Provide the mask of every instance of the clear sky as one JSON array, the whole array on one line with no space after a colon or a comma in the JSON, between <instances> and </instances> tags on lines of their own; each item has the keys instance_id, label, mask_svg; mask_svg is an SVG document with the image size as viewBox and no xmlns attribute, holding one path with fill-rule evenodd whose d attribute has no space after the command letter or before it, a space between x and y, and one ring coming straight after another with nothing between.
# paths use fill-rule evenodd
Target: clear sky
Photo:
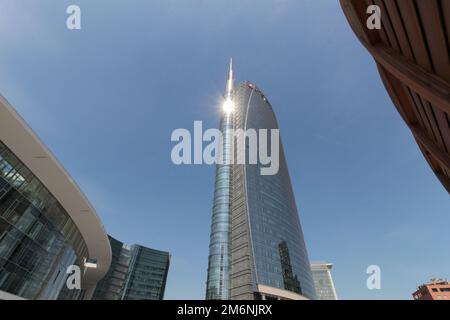
<instances>
[{"instance_id":1,"label":"clear sky","mask_svg":"<svg viewBox=\"0 0 450 320\"><path fill-rule=\"evenodd\" d=\"M194 120L202 120L205 128L217 127L219 118L218 100L224 87L228 58L233 56L237 80L250 80L257 84L269 98L277 115L310 259L335 263L334 278L339 297L345 299L409 299L416 286L432 277L450 277L449 231L450 217L449 196L432 172L382 86L373 61L351 31L336 0L147 0L94 1L88 0L0 0L0 93L5 96L52 151L90 199L109 233L124 242L140 244L172 252L172 259L166 292L166 299L204 299L215 167L205 165L175 166L170 159L172 131L178 127L192 130ZM82 9L82 30L70 31L66 28L66 7L77 3ZM366 267L373 264L380 265L382 273L381 291L366 289Z\"/></svg>"}]
</instances>

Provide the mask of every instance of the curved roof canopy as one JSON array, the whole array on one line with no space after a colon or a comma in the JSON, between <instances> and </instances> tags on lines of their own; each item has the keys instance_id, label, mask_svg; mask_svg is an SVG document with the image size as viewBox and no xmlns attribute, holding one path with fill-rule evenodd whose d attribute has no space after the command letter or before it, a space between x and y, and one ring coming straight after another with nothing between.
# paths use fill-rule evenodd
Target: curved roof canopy
<instances>
[{"instance_id":1,"label":"curved roof canopy","mask_svg":"<svg viewBox=\"0 0 450 320\"><path fill-rule=\"evenodd\" d=\"M111 263L112 256L110 244L104 228L94 209L85 196L73 180L52 154L5 99L0 94L0 139L33 173L46 187L67 212L79 230L87 246L90 260L96 260L97 268L87 268L82 281L83 288L94 285L106 274Z\"/></svg>"},{"instance_id":2,"label":"curved roof canopy","mask_svg":"<svg viewBox=\"0 0 450 320\"><path fill-rule=\"evenodd\" d=\"M375 59L380 75L393 102L403 119L411 131L419 147L430 166L445 188L450 193L450 68L449 60L450 52L450 1L433 1L391 0L387 1L357 0L340 0L344 12L350 25L358 38ZM378 5L381 13L381 28L369 30L365 24L370 15L366 12L372 4Z\"/></svg>"}]
</instances>

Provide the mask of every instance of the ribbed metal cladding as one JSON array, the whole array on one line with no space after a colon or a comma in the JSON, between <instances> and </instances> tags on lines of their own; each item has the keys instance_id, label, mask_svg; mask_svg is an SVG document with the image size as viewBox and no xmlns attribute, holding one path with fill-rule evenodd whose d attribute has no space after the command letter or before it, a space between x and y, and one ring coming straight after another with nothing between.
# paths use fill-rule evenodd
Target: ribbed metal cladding
<instances>
[{"instance_id":1,"label":"ribbed metal cladding","mask_svg":"<svg viewBox=\"0 0 450 320\"><path fill-rule=\"evenodd\" d=\"M229 282L231 253L230 249L231 243L230 234L231 236L231 198L232 194L231 189L232 168L231 161L232 154L231 145L233 137L232 133L233 125L233 113L224 113L222 117L220 129L223 135L222 154L222 163L218 163L216 167L215 186L210 240L207 283L206 299L219 300L225 300L229 299Z\"/></svg>"}]
</instances>

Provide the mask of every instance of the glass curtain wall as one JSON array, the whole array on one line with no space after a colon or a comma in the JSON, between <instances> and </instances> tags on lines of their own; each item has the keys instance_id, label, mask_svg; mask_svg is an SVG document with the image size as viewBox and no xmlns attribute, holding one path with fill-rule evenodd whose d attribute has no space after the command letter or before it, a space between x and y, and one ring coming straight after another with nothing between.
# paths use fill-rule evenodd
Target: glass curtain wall
<instances>
[{"instance_id":1,"label":"glass curtain wall","mask_svg":"<svg viewBox=\"0 0 450 320\"><path fill-rule=\"evenodd\" d=\"M65 284L67 267L73 264L81 265L84 257L88 257L87 247L78 229L68 214L54 197L31 171L0 141L0 290L29 299L55 299Z\"/></svg>"}]
</instances>

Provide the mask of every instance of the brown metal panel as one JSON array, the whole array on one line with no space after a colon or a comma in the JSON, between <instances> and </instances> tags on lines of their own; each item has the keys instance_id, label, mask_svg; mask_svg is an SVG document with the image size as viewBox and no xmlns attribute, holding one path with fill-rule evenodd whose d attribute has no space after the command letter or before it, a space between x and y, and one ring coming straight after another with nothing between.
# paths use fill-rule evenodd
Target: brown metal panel
<instances>
[{"instance_id":1,"label":"brown metal panel","mask_svg":"<svg viewBox=\"0 0 450 320\"><path fill-rule=\"evenodd\" d=\"M352 0L340 0L341 6L348 21L353 31L360 41L368 41L366 35L361 28L361 25L359 21L359 18L351 1Z\"/></svg>"},{"instance_id":2,"label":"brown metal panel","mask_svg":"<svg viewBox=\"0 0 450 320\"><path fill-rule=\"evenodd\" d=\"M395 0L384 0L385 8L386 8L386 12L389 16L395 33L401 49L402 54L410 60L414 61L414 58L406 31L404 27L402 19L398 10L397 5Z\"/></svg>"},{"instance_id":3,"label":"brown metal panel","mask_svg":"<svg viewBox=\"0 0 450 320\"><path fill-rule=\"evenodd\" d=\"M419 14L421 18L426 40L428 45L428 49L432 59L432 63L434 67L435 73L447 81L450 81L450 68L449 53L447 48L446 37L444 33L444 27L442 23L437 0L428 0L426 1L417 1L417 5L419 9Z\"/></svg>"},{"instance_id":4,"label":"brown metal panel","mask_svg":"<svg viewBox=\"0 0 450 320\"><path fill-rule=\"evenodd\" d=\"M382 13L381 16L383 29L387 35L388 38L391 45L392 49L400 53L401 53L401 50L395 33L388 13L382 0L374 0L374 3L380 7Z\"/></svg>"},{"instance_id":5,"label":"brown metal panel","mask_svg":"<svg viewBox=\"0 0 450 320\"><path fill-rule=\"evenodd\" d=\"M423 152L428 149L439 152L445 160L445 152L442 143L439 148L434 140L433 131L439 132L435 123L435 128L432 127L427 117L432 116L431 111L428 116L422 104L425 101L420 99L418 95L410 90L399 82L400 81L391 75L381 66L379 66L380 74L391 97L395 105L406 122L410 127L417 140L418 140L420 136L420 140L427 144L427 148L423 149ZM445 186L450 184L450 181L446 178L444 166L428 151L426 151L425 157L443 185L444 185L450 193L450 189ZM430 104L428 108L433 108ZM424 134L426 130L429 134Z\"/></svg>"},{"instance_id":6,"label":"brown metal panel","mask_svg":"<svg viewBox=\"0 0 450 320\"><path fill-rule=\"evenodd\" d=\"M450 1L446 0L441 0L440 3L441 8L442 8L441 12L443 19L443 24L445 25L445 29L447 37L447 42L450 46Z\"/></svg>"},{"instance_id":7,"label":"brown metal panel","mask_svg":"<svg viewBox=\"0 0 450 320\"><path fill-rule=\"evenodd\" d=\"M385 27L383 25L383 13L382 15L382 27L379 31L380 41L385 45L390 47L391 46L392 46L385 31ZM369 0L370 5L375 5L375 4L374 0Z\"/></svg>"},{"instance_id":8,"label":"brown metal panel","mask_svg":"<svg viewBox=\"0 0 450 320\"><path fill-rule=\"evenodd\" d=\"M380 47L366 47L378 62L383 65L386 69L401 81L408 85L413 90L423 96L429 101L445 112L450 113L450 85L433 74L428 72L422 68L410 62L403 57L386 48Z\"/></svg>"},{"instance_id":9,"label":"brown metal panel","mask_svg":"<svg viewBox=\"0 0 450 320\"><path fill-rule=\"evenodd\" d=\"M450 179L448 178L448 174L443 174L440 172L436 172L436 175L448 192L450 193Z\"/></svg>"},{"instance_id":10,"label":"brown metal panel","mask_svg":"<svg viewBox=\"0 0 450 320\"><path fill-rule=\"evenodd\" d=\"M354 32L358 37L361 42L369 44L375 44L381 42L380 36L378 30L369 30L366 26L366 17L367 3L363 0L340 0L341 6L346 16L348 21L352 28Z\"/></svg>"},{"instance_id":11,"label":"brown metal panel","mask_svg":"<svg viewBox=\"0 0 450 320\"><path fill-rule=\"evenodd\" d=\"M343 9L352 28L362 43L375 59L383 82L391 98L403 119L410 128L419 147L433 171L450 194L450 157L449 153L450 135L450 124L449 120L450 108L450 60L449 56L450 32L450 0L340 0ZM367 17L365 10L367 4L378 4L382 10L382 21L384 31L368 30L365 25ZM401 50L396 50L395 42ZM392 46L385 43L392 42Z\"/></svg>"},{"instance_id":12,"label":"brown metal panel","mask_svg":"<svg viewBox=\"0 0 450 320\"><path fill-rule=\"evenodd\" d=\"M367 9L369 5L371 5L373 1L378 1L376 0L353 0L352 2L356 12L359 18L359 22L362 29L368 39L369 43L373 45L378 43L382 41L381 40L379 30L375 29L371 30L367 28L367 20L369 16L367 13Z\"/></svg>"},{"instance_id":13,"label":"brown metal panel","mask_svg":"<svg viewBox=\"0 0 450 320\"><path fill-rule=\"evenodd\" d=\"M450 170L450 155L444 152L437 146L435 142L430 139L427 135L423 133L423 131L420 127L416 126L412 126L412 131L416 139L419 140L429 153L431 153L434 157L446 170Z\"/></svg>"},{"instance_id":14,"label":"brown metal panel","mask_svg":"<svg viewBox=\"0 0 450 320\"><path fill-rule=\"evenodd\" d=\"M408 36L410 40L411 46L416 60L419 65L424 68L428 71L432 71L432 66L428 55L427 48L422 30L420 21L417 14L414 0L402 0L397 2L400 10L401 16L404 22Z\"/></svg>"},{"instance_id":15,"label":"brown metal panel","mask_svg":"<svg viewBox=\"0 0 450 320\"><path fill-rule=\"evenodd\" d=\"M420 126L426 130L426 125L420 112L414 97L415 97L413 93L410 88L404 85L405 90L407 98L409 102L410 103L406 104L402 105L406 108L410 108L411 110L414 114L417 120L416 124Z\"/></svg>"},{"instance_id":16,"label":"brown metal panel","mask_svg":"<svg viewBox=\"0 0 450 320\"><path fill-rule=\"evenodd\" d=\"M448 120L448 115L443 112L434 106L432 105L438 125L442 134L442 137L444 141L446 148L447 152L449 152L450 150L450 126Z\"/></svg>"},{"instance_id":17,"label":"brown metal panel","mask_svg":"<svg viewBox=\"0 0 450 320\"><path fill-rule=\"evenodd\" d=\"M421 97L420 96L421 101L430 124L432 130L434 134L435 140L440 148L445 152L446 152L445 144L444 143L440 129L438 125L433 111L431 106L428 101L427 101Z\"/></svg>"},{"instance_id":18,"label":"brown metal panel","mask_svg":"<svg viewBox=\"0 0 450 320\"><path fill-rule=\"evenodd\" d=\"M418 145L420 150L423 154L428 163L435 173L440 172L444 173L444 169L442 165L437 161L436 157L433 156L422 143L422 142L415 137L417 144Z\"/></svg>"},{"instance_id":19,"label":"brown metal panel","mask_svg":"<svg viewBox=\"0 0 450 320\"><path fill-rule=\"evenodd\" d=\"M358 12L361 12L362 8L356 9L351 0L340 0L344 11L353 29L359 36L360 41L364 44L366 48L373 56L377 62L384 66L386 70L424 97L429 101L445 112L450 113L450 85L425 69L419 67L394 51L382 45L372 46L373 40L369 41L369 37L365 27L362 24L361 17L358 17ZM413 11L415 19L407 19L418 22L416 12ZM404 0L398 3L406 4L411 2L410 0ZM419 28L419 33L422 34L419 24L415 25ZM356 1L360 6L363 3ZM424 46L423 37L420 37ZM432 69L430 64L429 70ZM406 13L402 12L402 16ZM428 60L428 53L426 55Z\"/></svg>"},{"instance_id":20,"label":"brown metal panel","mask_svg":"<svg viewBox=\"0 0 450 320\"><path fill-rule=\"evenodd\" d=\"M407 98L404 85L397 79L387 72L382 66L377 63L377 67L383 82L395 106L405 122L408 126L414 124L418 122L417 117L411 109L409 101Z\"/></svg>"},{"instance_id":21,"label":"brown metal panel","mask_svg":"<svg viewBox=\"0 0 450 320\"><path fill-rule=\"evenodd\" d=\"M418 145L424 156L424 157L429 164L431 168L435 174L446 190L450 193L450 180L446 171L440 164L433 155L428 152L425 147L421 144L419 140L416 140Z\"/></svg>"},{"instance_id":22,"label":"brown metal panel","mask_svg":"<svg viewBox=\"0 0 450 320\"><path fill-rule=\"evenodd\" d=\"M422 127L423 131L430 139L435 140L434 134L431 126L419 96L415 92L411 91L410 91L413 99L414 105L414 107L417 111L421 120Z\"/></svg>"}]
</instances>

